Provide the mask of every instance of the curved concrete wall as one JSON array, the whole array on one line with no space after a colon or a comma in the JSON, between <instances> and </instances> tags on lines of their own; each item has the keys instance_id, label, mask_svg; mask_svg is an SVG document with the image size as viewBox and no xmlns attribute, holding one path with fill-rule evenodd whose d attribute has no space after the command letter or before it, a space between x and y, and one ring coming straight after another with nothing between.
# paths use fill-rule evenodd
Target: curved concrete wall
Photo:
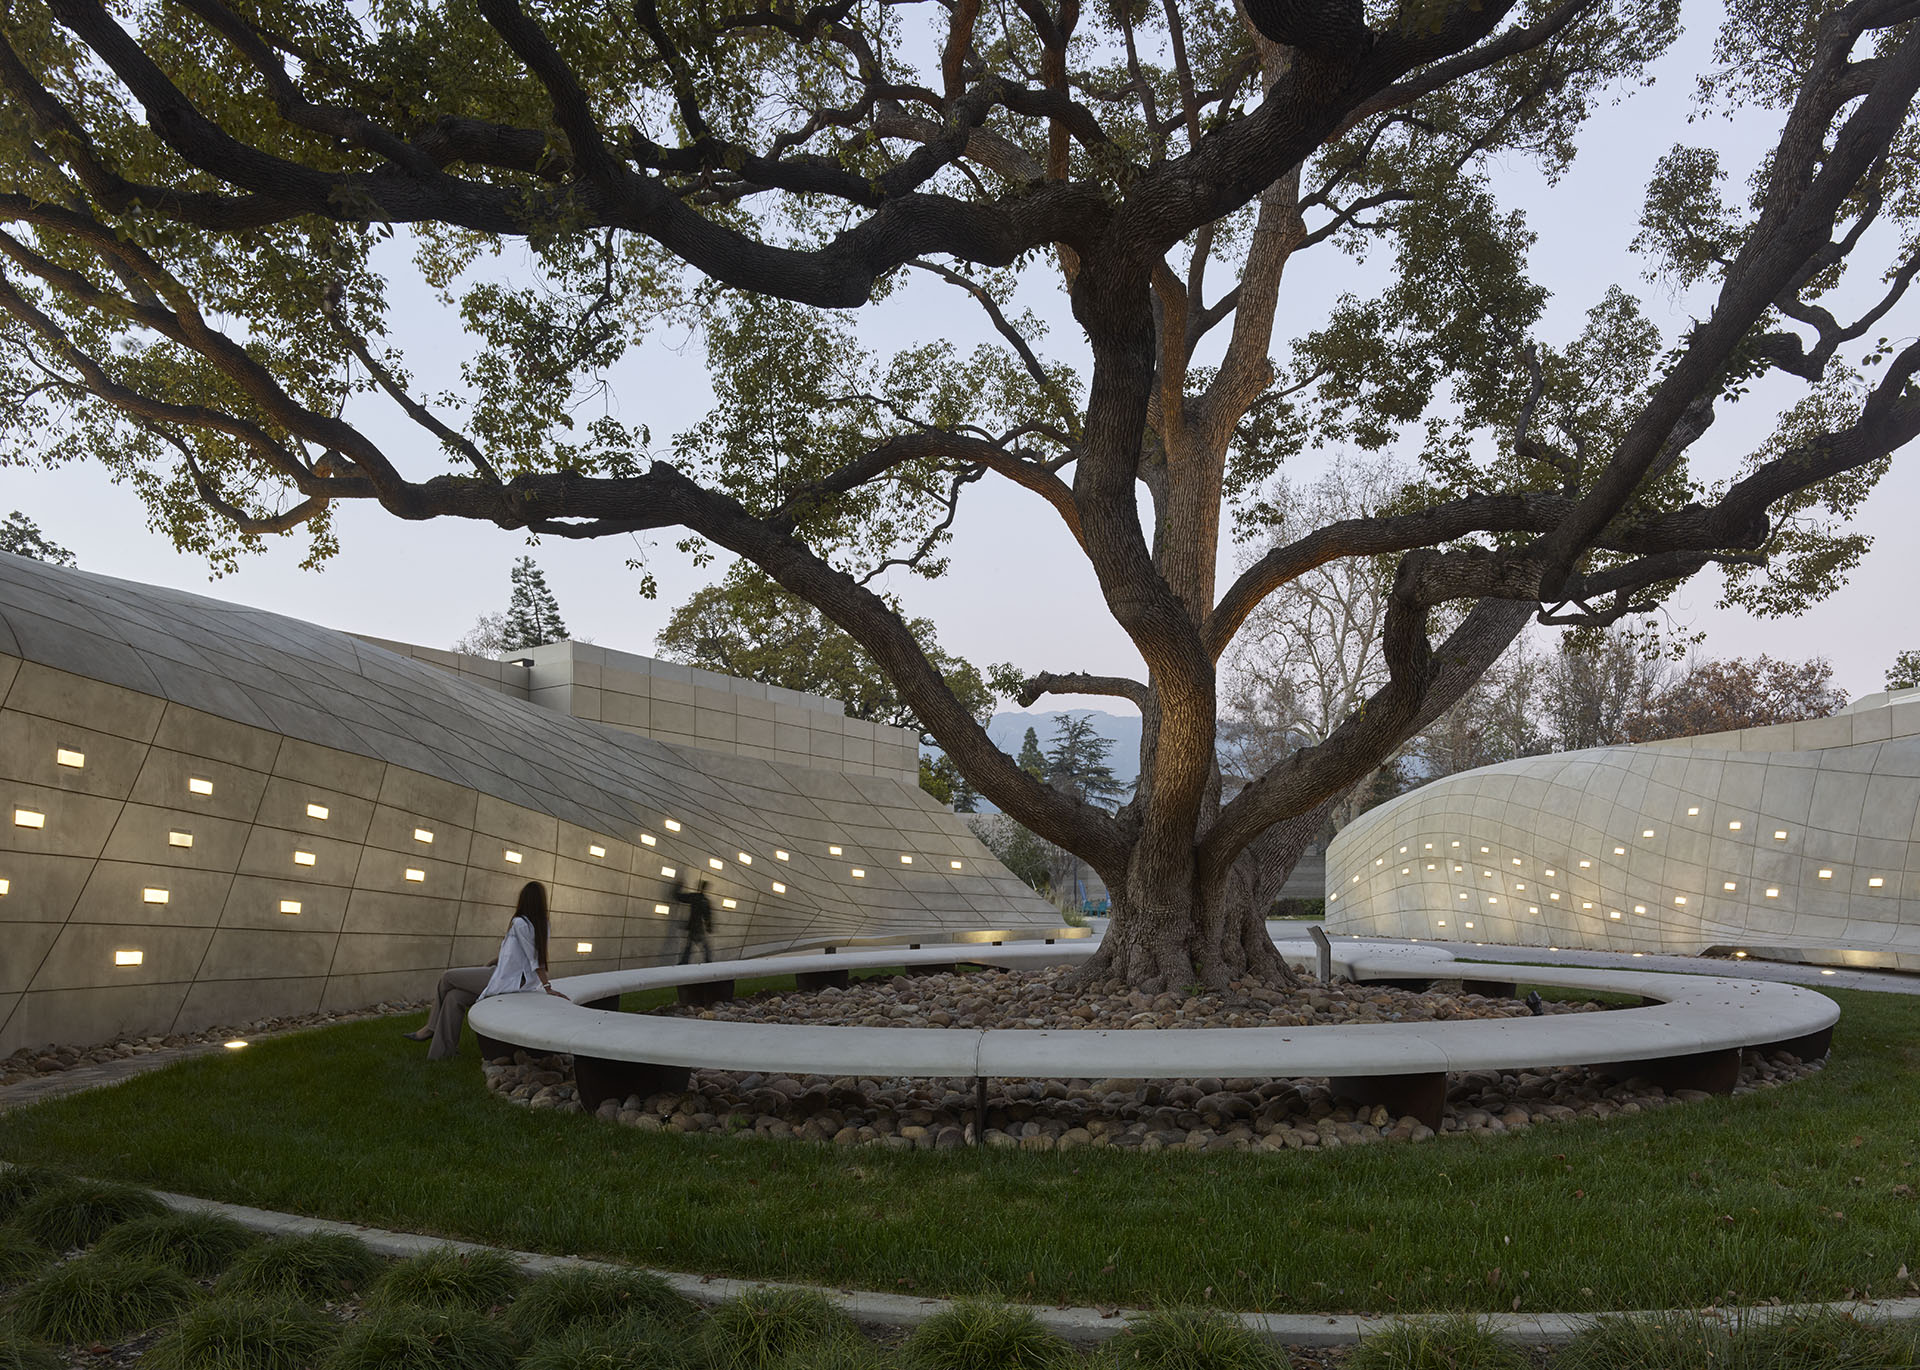
<instances>
[{"instance_id":1,"label":"curved concrete wall","mask_svg":"<svg viewBox=\"0 0 1920 1370\"><path fill-rule=\"evenodd\" d=\"M712 881L719 955L740 955L868 937L1063 936L1057 912L997 864L963 824L914 784L676 746L538 707L334 631L254 610L0 555L0 1048L173 1030L425 994L444 967L488 960L524 880L549 881L554 909L551 958L566 973L646 965L678 953L664 895L674 876Z\"/></svg>"},{"instance_id":2,"label":"curved concrete wall","mask_svg":"<svg viewBox=\"0 0 1920 1370\"><path fill-rule=\"evenodd\" d=\"M1831 718L1657 743L1526 758L1437 780L1365 814L1336 836L1327 855L1327 926L1338 933L1689 954L1720 946L1836 963L1920 967L1920 690L1870 696Z\"/></svg>"}]
</instances>

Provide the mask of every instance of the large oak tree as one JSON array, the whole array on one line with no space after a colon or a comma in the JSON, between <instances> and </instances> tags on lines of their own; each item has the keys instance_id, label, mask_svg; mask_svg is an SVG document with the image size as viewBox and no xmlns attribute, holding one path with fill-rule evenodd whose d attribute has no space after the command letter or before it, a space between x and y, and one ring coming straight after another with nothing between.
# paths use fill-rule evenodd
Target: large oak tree
<instances>
[{"instance_id":1,"label":"large oak tree","mask_svg":"<svg viewBox=\"0 0 1920 1370\"><path fill-rule=\"evenodd\" d=\"M1666 345L1624 288L1608 294L1570 343L1540 335L1544 292L1526 276L1527 227L1493 195L1488 159L1524 156L1557 173L1595 99L1642 72L1673 38L1680 0L1216 0L42 0L11 0L0 12L0 353L11 450L53 461L91 457L137 485L181 545L216 557L300 528L326 556L339 501L373 501L401 520L455 517L574 539L675 526L752 564L857 638L964 774L1011 816L1091 863L1115 896L1110 933L1087 973L1150 986L1285 974L1254 908L1222 897L1230 866L1258 838L1284 857L1331 803L1465 690L1529 619L1605 625L1715 562L1757 608L1795 608L1861 551L1837 525L1920 426L1920 344L1874 345L1916 272L1914 91L1920 83L1920 0L1733 0L1701 99L1779 134L1745 195L1728 201L1712 149L1675 147L1649 189L1641 247L1669 282L1705 302L1686 336ZM1145 666L1136 681L1042 671L1019 693L1102 692L1134 701L1147 718L1138 794L1114 814L1029 776L997 749L871 580L889 565L937 571L955 501L978 479L1010 480L1053 508ZM1345 721L1223 798L1215 758L1216 664L1266 595L1333 558L1393 558L1381 628L1388 676ZM1414 448L1425 475L1387 505L1270 548L1225 587L1214 583L1227 511L1258 520L1263 479L1307 445ZM640 432L576 407L651 327L698 317L714 368L715 411L656 460ZM983 312L1001 343L964 354L935 337L890 359L868 356L846 320L913 274ZM387 276L407 247L471 347L458 394L424 395L387 339ZM1312 252L1367 252L1379 286L1273 356L1284 274ZM1691 457L1725 397L1805 385L1761 449L1696 474ZM1024 273L1070 295L1076 367L1044 355L1010 288ZM404 454L376 440L363 416L394 404L432 441ZM530 281L487 270L504 242L537 264Z\"/></svg>"}]
</instances>

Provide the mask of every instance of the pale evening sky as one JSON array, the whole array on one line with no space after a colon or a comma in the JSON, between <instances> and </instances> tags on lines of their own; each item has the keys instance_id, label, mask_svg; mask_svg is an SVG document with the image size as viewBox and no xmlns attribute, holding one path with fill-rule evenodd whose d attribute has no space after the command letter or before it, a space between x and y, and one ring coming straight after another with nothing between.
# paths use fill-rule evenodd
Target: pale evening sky
<instances>
[{"instance_id":1,"label":"pale evening sky","mask_svg":"<svg viewBox=\"0 0 1920 1370\"><path fill-rule=\"evenodd\" d=\"M341 553L320 573L301 571L299 540L244 560L236 575L209 584L207 568L149 528L133 491L110 483L97 469L0 470L0 512L22 509L89 570L234 600L348 630L445 647L482 612L505 606L510 562L528 551L524 536L485 524L399 522L371 505L340 512ZM1636 232L1643 185L1656 158L1677 140L1719 143L1738 181L1772 139L1772 126L1687 125L1693 73L1706 63L1720 7L1688 0L1688 33L1658 69L1658 82L1598 111L1580 138L1581 153L1570 174L1551 187L1525 162L1508 163L1496 175L1502 199L1525 210L1536 233L1534 273L1553 293L1546 329L1555 342L1568 338L1611 283L1632 289L1671 340L1702 302L1675 299L1642 279L1627 246ZM934 618L944 646L979 663L1010 660L1026 668L1139 674L1139 659L1100 602L1092 574L1047 505L991 476L964 497L947 578L934 584L897 573L892 583L912 612ZM1850 695L1876 690L1896 650L1920 645L1912 587L1920 581L1920 543L1911 526L1920 505L1920 451L1901 454L1857 523L1876 543L1848 585L1800 618L1766 621L1717 607L1717 580L1699 576L1672 605L1677 625L1703 630L1709 655L1827 656ZM661 584L657 601L641 600L626 561L637 553L634 540L547 541L534 551L574 633L611 647L648 654L670 609L723 568L695 569L667 531L647 539L646 558ZM711 394L698 338L652 338L614 376L618 416L651 427L657 448L700 417ZM862 339L879 351L946 333L964 348L987 335L978 311L948 286L920 280L864 319ZM1326 245L1290 264L1276 336L1285 339L1314 325L1342 290L1366 291L1384 259L1362 268ZM454 382L464 343L423 286L394 287L394 327L424 390ZM1724 474L1771 426L1777 407L1762 397L1727 407L1695 453L1700 470ZM1056 280L1035 272L1022 301L1054 324L1042 352L1085 364ZM367 423L393 454L412 455L416 473L442 468L432 444L391 414ZM1895 336L1914 332L1912 311L1884 325ZM1123 712L1128 707L1109 700L1055 701Z\"/></svg>"}]
</instances>

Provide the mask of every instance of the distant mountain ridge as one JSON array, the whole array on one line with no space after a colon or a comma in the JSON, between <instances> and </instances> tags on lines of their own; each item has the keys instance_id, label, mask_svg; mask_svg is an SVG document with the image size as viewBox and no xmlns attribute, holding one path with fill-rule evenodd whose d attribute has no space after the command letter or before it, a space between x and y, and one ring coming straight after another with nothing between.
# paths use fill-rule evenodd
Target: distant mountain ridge
<instances>
[{"instance_id":1,"label":"distant mountain ridge","mask_svg":"<svg viewBox=\"0 0 1920 1370\"><path fill-rule=\"evenodd\" d=\"M1056 713L1067 713L1088 719L1098 735L1115 742L1108 759L1116 778L1130 787L1137 778L1143 719L1136 715L1115 715L1102 711L1077 709L1052 711L995 713L987 726L988 735L995 744L1010 755L1018 755L1028 727L1035 729L1042 751L1050 745L1055 731L1054 718Z\"/></svg>"}]
</instances>

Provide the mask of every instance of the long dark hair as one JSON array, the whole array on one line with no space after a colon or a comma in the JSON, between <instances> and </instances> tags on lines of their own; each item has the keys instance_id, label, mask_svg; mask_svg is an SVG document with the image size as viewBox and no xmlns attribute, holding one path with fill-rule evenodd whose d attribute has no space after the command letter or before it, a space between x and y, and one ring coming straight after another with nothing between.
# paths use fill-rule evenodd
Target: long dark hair
<instances>
[{"instance_id":1,"label":"long dark hair","mask_svg":"<svg viewBox=\"0 0 1920 1370\"><path fill-rule=\"evenodd\" d=\"M533 929L539 967L544 971L548 965L548 942L549 922L547 894L543 885L537 881L530 881L521 889L514 916L527 919Z\"/></svg>"}]
</instances>

